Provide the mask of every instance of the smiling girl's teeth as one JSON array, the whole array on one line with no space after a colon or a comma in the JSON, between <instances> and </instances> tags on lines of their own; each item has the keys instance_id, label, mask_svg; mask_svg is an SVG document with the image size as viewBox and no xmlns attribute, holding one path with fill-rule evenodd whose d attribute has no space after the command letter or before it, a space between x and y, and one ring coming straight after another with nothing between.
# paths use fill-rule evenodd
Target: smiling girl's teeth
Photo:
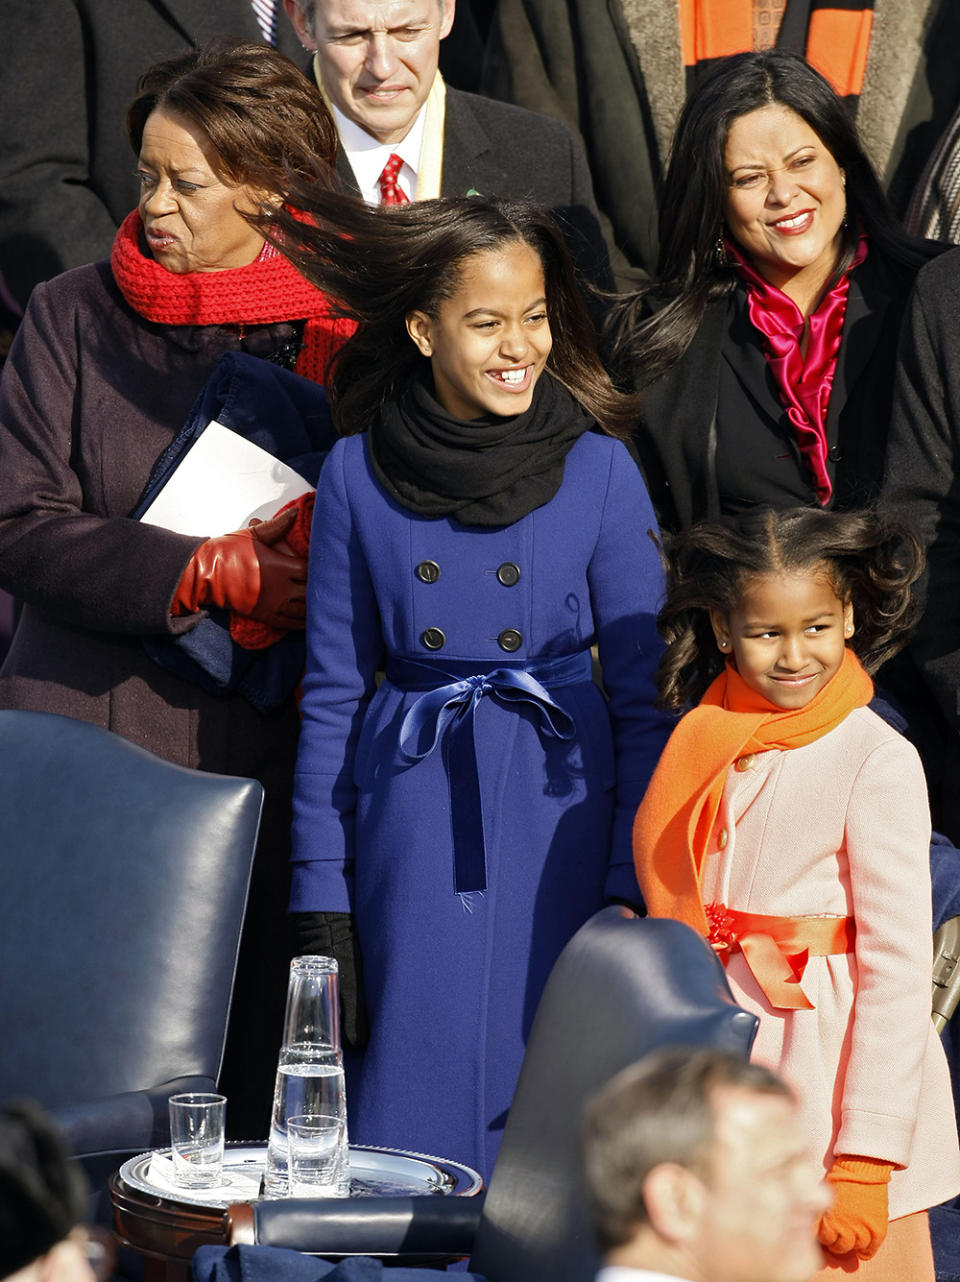
<instances>
[{"instance_id":1,"label":"smiling girl's teeth","mask_svg":"<svg viewBox=\"0 0 960 1282\"><path fill-rule=\"evenodd\" d=\"M498 372L498 375L501 380L510 383L514 383L518 384L522 382L526 373L526 369L506 369Z\"/></svg>"}]
</instances>

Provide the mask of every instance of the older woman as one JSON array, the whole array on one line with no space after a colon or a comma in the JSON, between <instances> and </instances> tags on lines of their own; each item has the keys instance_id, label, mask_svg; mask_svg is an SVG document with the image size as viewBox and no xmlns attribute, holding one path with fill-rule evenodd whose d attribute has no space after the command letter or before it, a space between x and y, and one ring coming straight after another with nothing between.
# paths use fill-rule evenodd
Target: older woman
<instances>
[{"instance_id":1,"label":"older woman","mask_svg":"<svg viewBox=\"0 0 960 1282\"><path fill-rule=\"evenodd\" d=\"M615 356L644 396L636 443L658 516L667 530L757 504L855 507L875 496L881 481L898 334L907 295L917 270L938 248L902 234L890 213L844 102L818 73L797 56L768 51L727 57L690 97L678 121L661 207L658 281L618 309Z\"/></svg>"},{"instance_id":2,"label":"older woman","mask_svg":"<svg viewBox=\"0 0 960 1282\"><path fill-rule=\"evenodd\" d=\"M248 352L318 379L346 330L328 317L323 298L246 221L293 173L324 183L335 155L336 133L319 93L289 60L264 46L236 43L178 57L148 71L129 113L129 132L138 160L141 200L118 232L111 260L75 269L35 289L6 365L0 398L0 583L24 604L19 626L0 676L0 706L54 711L102 725L181 765L260 778L268 790L249 931L258 937L258 957L249 959L252 984L283 991L281 932L285 907L290 793L298 723L293 697L266 713L238 693L218 696L160 666L146 653L143 638L169 638L192 629L213 604L285 629L302 624L304 560L289 553L286 517L252 533L206 539L201 518L196 538L130 519L158 459L179 431L200 391L225 352ZM250 1125L263 1135L269 1111L270 1079L245 1072L263 1120ZM241 1016L266 1000L258 990L244 993L241 967ZM242 1125L240 1074L233 1084L232 1130Z\"/></svg>"}]
</instances>

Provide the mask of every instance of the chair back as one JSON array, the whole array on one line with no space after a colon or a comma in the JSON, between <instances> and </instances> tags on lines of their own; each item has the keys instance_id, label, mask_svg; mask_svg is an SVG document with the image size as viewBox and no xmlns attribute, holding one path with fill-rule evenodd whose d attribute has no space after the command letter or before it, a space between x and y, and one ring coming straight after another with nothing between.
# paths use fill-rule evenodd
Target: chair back
<instances>
[{"instance_id":1,"label":"chair back","mask_svg":"<svg viewBox=\"0 0 960 1282\"><path fill-rule=\"evenodd\" d=\"M615 907L602 910L584 925L562 951L541 998L486 1200L469 1268L495 1282L582 1282L592 1279L600 1263L585 1210L578 1150L579 1120L586 1098L621 1070L652 1050L670 1045L718 1046L748 1056L756 1032L757 1018L735 1006L719 960L704 940L684 924L668 919L639 919Z\"/></svg>"},{"instance_id":2,"label":"chair back","mask_svg":"<svg viewBox=\"0 0 960 1282\"><path fill-rule=\"evenodd\" d=\"M0 1099L26 1093L49 1109L118 1094L143 1091L178 1077L218 1077L235 968L263 794L257 781L193 771L165 762L113 733L81 721L46 713L3 709L0 716Z\"/></svg>"}]
</instances>

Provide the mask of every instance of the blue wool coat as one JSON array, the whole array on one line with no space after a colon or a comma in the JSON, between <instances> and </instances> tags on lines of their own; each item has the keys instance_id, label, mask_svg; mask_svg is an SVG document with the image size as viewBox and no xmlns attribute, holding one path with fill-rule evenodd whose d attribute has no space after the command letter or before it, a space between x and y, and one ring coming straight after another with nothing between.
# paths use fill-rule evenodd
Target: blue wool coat
<instances>
[{"instance_id":1,"label":"blue wool coat","mask_svg":"<svg viewBox=\"0 0 960 1282\"><path fill-rule=\"evenodd\" d=\"M348 1078L348 1115L352 1142L403 1147L463 1161L490 1175L541 988L563 944L610 895L640 900L630 855L632 818L668 732L664 716L653 709L655 667L662 647L654 626L663 586L651 507L639 471L621 443L590 432L567 455L563 483L553 500L507 528L483 529L415 515L389 497L372 472L364 435L338 441L321 472L312 534L302 728L296 778L292 909L353 911L361 947L371 1027L370 1045ZM422 694L374 680L385 654L388 671L398 658L424 660L451 671L530 666L587 650L597 643L609 703L589 678L548 690L571 738L553 737L535 705L488 692L475 703L473 731L482 805L486 889L457 894L451 821L468 809L464 772L449 779L450 725L433 752L414 762L411 752L429 746L432 728L410 738L401 723Z\"/></svg>"}]
</instances>

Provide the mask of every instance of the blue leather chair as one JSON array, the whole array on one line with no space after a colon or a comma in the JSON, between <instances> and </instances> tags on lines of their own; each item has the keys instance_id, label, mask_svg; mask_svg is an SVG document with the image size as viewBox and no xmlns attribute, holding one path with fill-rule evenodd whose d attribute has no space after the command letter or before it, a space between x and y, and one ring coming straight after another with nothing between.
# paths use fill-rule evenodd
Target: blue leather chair
<instances>
[{"instance_id":1,"label":"blue leather chair","mask_svg":"<svg viewBox=\"0 0 960 1282\"><path fill-rule=\"evenodd\" d=\"M691 929L677 921L642 919L613 906L594 915L569 942L552 971L535 1018L511 1112L485 1200L436 1197L273 1202L230 1208L231 1241L285 1247L321 1255L415 1256L420 1260L470 1254L469 1269L495 1282L582 1282L600 1266L584 1206L579 1174L578 1121L585 1099L620 1070L654 1049L674 1044L721 1046L748 1057L756 1030L756 1017L736 1007L714 951Z\"/></svg>"},{"instance_id":2,"label":"blue leather chair","mask_svg":"<svg viewBox=\"0 0 960 1282\"><path fill-rule=\"evenodd\" d=\"M84 1157L95 1184L102 1174L92 1156L116 1150L140 1152L168 1139L167 1098L177 1090L213 1090L220 1070L234 973L263 796L259 782L189 770L167 763L105 729L47 713L2 710L0 725L0 1099L28 1095L58 1119L75 1153Z\"/></svg>"}]
</instances>

